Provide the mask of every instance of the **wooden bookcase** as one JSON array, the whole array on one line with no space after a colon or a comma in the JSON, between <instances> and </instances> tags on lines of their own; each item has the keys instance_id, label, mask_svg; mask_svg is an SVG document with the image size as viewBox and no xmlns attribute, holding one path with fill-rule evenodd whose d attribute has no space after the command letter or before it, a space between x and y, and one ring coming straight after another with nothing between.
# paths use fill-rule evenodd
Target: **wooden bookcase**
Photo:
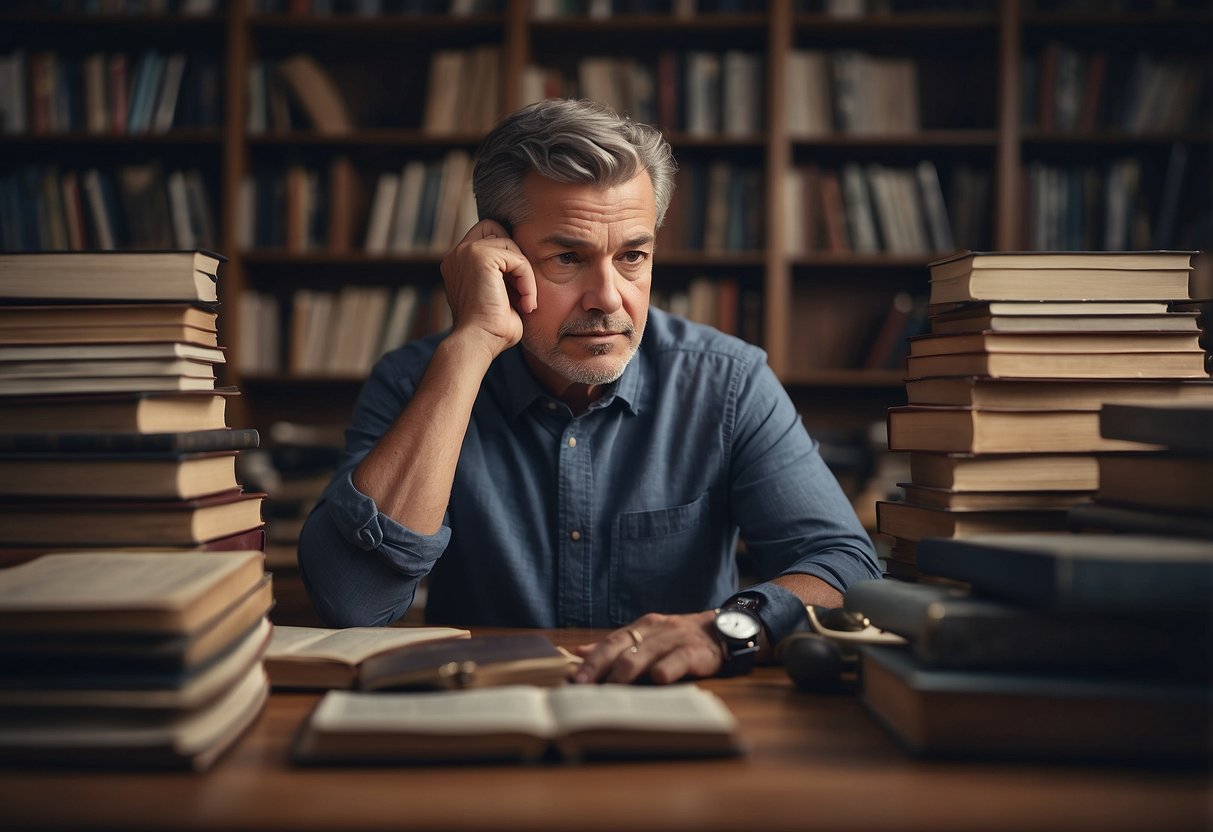
<instances>
[{"instance_id":1,"label":"wooden bookcase","mask_svg":"<svg viewBox=\"0 0 1213 832\"><path fill-rule=\"evenodd\" d=\"M475 150L479 131L436 136L421 129L430 59L435 50L491 45L499 49L499 109L504 114L522 103L522 82L532 64L573 68L589 54L656 62L663 50L744 51L761 56L760 89L761 130L751 135L667 131L682 166L719 161L759 171L761 242L743 251L695 251L662 244L655 274L658 288L685 286L698 277L735 279L760 307L758 339L812 426L869 423L902 398L902 372L890 367L863 369L864 355L899 291L925 296L928 262L944 251L897 253L816 250L791 254L784 199L785 179L797 167L910 167L930 160L946 185L961 166L985 176L987 199L964 212L970 238L955 240L956 248L1022 249L1030 246L1039 168L1102 170L1119 159L1138 159L1139 215L1157 212L1174 147L1187 155L1176 176L1187 185L1170 212L1178 224L1165 241L1129 233L1126 247L1209 246L1211 130L1208 46L1213 22L1208 2L1086 4L1059 0L974 0L971 11L906 11L840 17L821 10L829 4L778 0L737 6L761 11L533 18L529 0L500 0L494 12L465 15L402 13L408 3L388 1L381 15L290 13L311 4L282 2L276 14L253 0L227 0L210 15L51 13L40 3L25 3L25 11L0 11L0 55L49 49L77 57L96 50L186 49L210 56L222 69L218 123L154 135L71 132L0 134L0 178L28 165L68 167L154 160L198 167L211 190L218 250L228 257L222 280L221 338L235 357L250 347L238 324L248 290L284 299L300 288L332 291L348 285L433 287L440 255L432 251L371 255L361 250L362 228L349 251L242 247L245 180L292 161L321 171L343 154L362 177L366 202L378 173L398 170L407 159L436 160L452 149ZM1144 122L1129 130L1111 126L1110 115L1084 127L1047 129L1024 108L1040 109L1040 65L1061 46L1079 51L1082 62L1097 51L1112 56L1107 65L1130 66L1145 55L1191 63L1206 84L1183 123ZM792 135L784 100L802 79L788 78L790 61L797 50L842 51L907 59L917 67L918 124L911 130ZM250 69L259 61L275 61L297 53L309 54L338 77L355 117L355 130L335 136L307 128L249 133ZM233 361L224 380L243 390L232 423L264 429L276 419L329 423L345 420L362 377L299 376L283 372L245 372ZM838 356L830 349L845 340L854 342ZM1109 74L1107 84L1125 83L1128 76Z\"/></svg>"}]
</instances>

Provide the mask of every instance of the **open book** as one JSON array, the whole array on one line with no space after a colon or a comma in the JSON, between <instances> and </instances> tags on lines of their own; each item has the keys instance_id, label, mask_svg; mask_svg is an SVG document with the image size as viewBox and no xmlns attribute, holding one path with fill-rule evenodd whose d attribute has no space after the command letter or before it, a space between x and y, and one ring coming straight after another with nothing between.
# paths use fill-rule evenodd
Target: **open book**
<instances>
[{"instance_id":1,"label":"open book","mask_svg":"<svg viewBox=\"0 0 1213 832\"><path fill-rule=\"evenodd\" d=\"M274 688L351 688L357 686L363 663L370 658L409 649L423 643L456 638L465 639L470 636L469 630L441 627L358 627L343 629L331 629L275 625L265 657L265 666Z\"/></svg>"},{"instance_id":2,"label":"open book","mask_svg":"<svg viewBox=\"0 0 1213 832\"><path fill-rule=\"evenodd\" d=\"M297 738L293 754L299 763L431 762L477 760L538 760L548 755L565 758L721 756L741 753L735 717L717 696L692 684L663 687L639 687L624 685L569 685L553 688L519 685L459 691L401 693L328 692L316 707Z\"/></svg>"}]
</instances>

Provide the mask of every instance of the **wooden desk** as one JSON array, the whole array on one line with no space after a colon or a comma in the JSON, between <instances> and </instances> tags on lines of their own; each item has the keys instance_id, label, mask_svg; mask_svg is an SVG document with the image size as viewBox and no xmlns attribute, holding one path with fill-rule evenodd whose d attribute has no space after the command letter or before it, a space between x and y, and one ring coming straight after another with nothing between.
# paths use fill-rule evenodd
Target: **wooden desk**
<instances>
[{"instance_id":1,"label":"wooden desk","mask_svg":"<svg viewBox=\"0 0 1213 832\"><path fill-rule=\"evenodd\" d=\"M572 765L295 769L286 761L290 738L318 697L299 693L275 693L258 722L239 745L206 774L74 772L0 770L0 829L92 829L307 830L410 829L743 830L761 832L784 829L927 830L1207 830L1213 827L1213 793L1208 772L1037 765L916 761L904 754L852 697L798 694L780 668L762 668L747 678L701 682L724 697L738 718L750 753L737 759L680 762L588 763ZM558 643L573 644L590 639L584 630L552 633Z\"/></svg>"}]
</instances>

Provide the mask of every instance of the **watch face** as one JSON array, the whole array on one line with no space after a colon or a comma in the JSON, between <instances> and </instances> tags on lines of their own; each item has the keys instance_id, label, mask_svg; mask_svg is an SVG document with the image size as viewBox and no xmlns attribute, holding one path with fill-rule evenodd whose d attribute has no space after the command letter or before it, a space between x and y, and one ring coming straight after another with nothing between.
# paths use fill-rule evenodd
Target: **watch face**
<instances>
[{"instance_id":1,"label":"watch face","mask_svg":"<svg viewBox=\"0 0 1213 832\"><path fill-rule=\"evenodd\" d=\"M719 632L729 638L741 640L753 640L760 634L761 624L755 616L749 613L734 609L728 609L719 613L715 620L715 626Z\"/></svg>"}]
</instances>

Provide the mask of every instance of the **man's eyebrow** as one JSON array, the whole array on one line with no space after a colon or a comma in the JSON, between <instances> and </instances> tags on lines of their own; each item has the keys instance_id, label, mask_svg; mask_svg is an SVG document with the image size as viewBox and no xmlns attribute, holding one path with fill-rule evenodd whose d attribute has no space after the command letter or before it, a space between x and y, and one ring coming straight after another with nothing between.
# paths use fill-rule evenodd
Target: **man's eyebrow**
<instances>
[{"instance_id":1,"label":"man's eyebrow","mask_svg":"<svg viewBox=\"0 0 1213 832\"><path fill-rule=\"evenodd\" d=\"M542 244L553 244L561 247L575 249L583 249L588 247L592 244L586 240L557 233L541 238L538 242ZM655 239L654 235L646 233L624 241L620 248L634 248L652 243Z\"/></svg>"}]
</instances>

